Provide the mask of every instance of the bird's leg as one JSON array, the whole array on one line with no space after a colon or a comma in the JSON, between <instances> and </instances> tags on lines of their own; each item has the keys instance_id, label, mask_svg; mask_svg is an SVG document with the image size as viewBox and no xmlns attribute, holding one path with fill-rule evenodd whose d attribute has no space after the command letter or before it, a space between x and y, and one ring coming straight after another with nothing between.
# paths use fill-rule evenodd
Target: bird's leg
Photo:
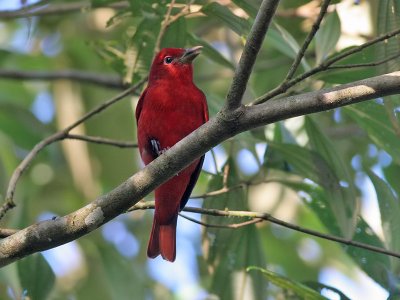
<instances>
[{"instance_id":1,"label":"bird's leg","mask_svg":"<svg viewBox=\"0 0 400 300\"><path fill-rule=\"evenodd\" d=\"M161 148L160 143L157 139L151 138L153 139L150 139L151 148L154 156L157 157L159 156L168 150L171 147L169 147L162 149Z\"/></svg>"}]
</instances>

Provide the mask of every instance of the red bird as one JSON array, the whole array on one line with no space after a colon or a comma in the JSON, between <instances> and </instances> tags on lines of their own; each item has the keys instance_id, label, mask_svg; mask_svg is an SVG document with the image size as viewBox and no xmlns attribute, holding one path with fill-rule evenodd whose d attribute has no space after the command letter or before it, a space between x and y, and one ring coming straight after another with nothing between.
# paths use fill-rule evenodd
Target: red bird
<instances>
[{"instance_id":1,"label":"red bird","mask_svg":"<svg viewBox=\"0 0 400 300\"><path fill-rule=\"evenodd\" d=\"M205 96L201 90L197 88L193 82L193 71L192 62L200 53L202 47L198 46L189 49L177 48L164 48L155 57L150 70L148 85L140 97L136 110L138 145L141 157L146 165L193 131L208 121L208 110ZM194 162L155 190L155 212L152 229L147 252L148 257L155 258L160 254L166 260L173 262L176 256L176 229L178 213L186 204L200 173L204 158L204 156Z\"/></svg>"}]
</instances>

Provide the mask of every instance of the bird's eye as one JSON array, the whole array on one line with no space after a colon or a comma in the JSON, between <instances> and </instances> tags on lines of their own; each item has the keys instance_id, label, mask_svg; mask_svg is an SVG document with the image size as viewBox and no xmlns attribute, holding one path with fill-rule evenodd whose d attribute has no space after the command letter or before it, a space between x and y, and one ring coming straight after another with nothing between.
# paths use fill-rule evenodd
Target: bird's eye
<instances>
[{"instance_id":1,"label":"bird's eye","mask_svg":"<svg viewBox=\"0 0 400 300\"><path fill-rule=\"evenodd\" d=\"M173 59L171 56L166 56L164 59L164 63L167 64L168 64L172 63Z\"/></svg>"}]
</instances>

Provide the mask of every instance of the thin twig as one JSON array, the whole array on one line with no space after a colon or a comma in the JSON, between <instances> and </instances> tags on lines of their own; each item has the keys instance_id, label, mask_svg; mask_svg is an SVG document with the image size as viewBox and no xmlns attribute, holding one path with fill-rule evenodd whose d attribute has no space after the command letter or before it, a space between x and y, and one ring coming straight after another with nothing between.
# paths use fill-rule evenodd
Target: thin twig
<instances>
[{"instance_id":1,"label":"thin twig","mask_svg":"<svg viewBox=\"0 0 400 300\"><path fill-rule=\"evenodd\" d=\"M33 71L11 70L6 70L2 69L4 70L0 70L0 78L21 80L19 79L28 80L50 80L48 81L56 80L65 79L94 84L104 87L114 88L119 89L127 88L127 85L123 84L121 77L115 76L77 70L48 71Z\"/></svg>"},{"instance_id":2,"label":"thin twig","mask_svg":"<svg viewBox=\"0 0 400 300\"><path fill-rule=\"evenodd\" d=\"M175 0L171 0L170 4L164 17L164 20L162 21L160 31L157 37L156 44L155 42L154 52L157 53L160 51L161 40L165 33L169 25L170 25L169 20L171 13L172 10L175 3Z\"/></svg>"},{"instance_id":3,"label":"thin twig","mask_svg":"<svg viewBox=\"0 0 400 300\"><path fill-rule=\"evenodd\" d=\"M65 138L66 139L71 139L84 141L92 143L107 145L114 146L121 148L136 148L138 144L131 142L127 142L114 140L106 138L94 136L81 135L73 134L67 134Z\"/></svg>"},{"instance_id":4,"label":"thin twig","mask_svg":"<svg viewBox=\"0 0 400 300\"><path fill-rule=\"evenodd\" d=\"M247 37L247 40L243 51L235 71L231 86L227 94L227 101L223 111L233 112L241 106L243 96L255 62L259 51L262 45L265 36L268 30L271 21L274 15L279 2L279 0L263 0L259 9L255 20Z\"/></svg>"},{"instance_id":5,"label":"thin twig","mask_svg":"<svg viewBox=\"0 0 400 300\"><path fill-rule=\"evenodd\" d=\"M18 181L21 176L24 172L29 166L32 161L42 149L51 144L58 141L65 139L68 135L70 131L90 118L95 115L99 113L111 105L119 101L124 98L135 90L139 88L148 78L144 78L136 84L109 100L87 113L79 119L69 126L60 131L55 133L37 144L35 146L21 162L18 166L14 171L12 175L7 189L5 201L0 208L0 219L2 219L8 210L9 210L16 206L13 200L16 187Z\"/></svg>"},{"instance_id":6,"label":"thin twig","mask_svg":"<svg viewBox=\"0 0 400 300\"><path fill-rule=\"evenodd\" d=\"M331 0L324 0L321 6L319 14L316 20L313 24L311 30L307 36L293 63L290 68L288 73L285 78L283 82L288 81L292 78L301 62L308 48L308 47L314 38L326 13Z\"/></svg>"},{"instance_id":7,"label":"thin twig","mask_svg":"<svg viewBox=\"0 0 400 300\"><path fill-rule=\"evenodd\" d=\"M327 234L317 231L299 226L276 218L267 213L263 213L247 211L236 211L212 209L208 209L195 207L185 207L182 211L224 217L233 217L250 218L259 220L260 219L300 232L323 239L332 241L347 245L352 246L370 251L387 255L394 257L400 258L400 253L374 246L333 235ZM146 202L139 202L127 211L154 209L155 205L153 200Z\"/></svg>"},{"instance_id":8,"label":"thin twig","mask_svg":"<svg viewBox=\"0 0 400 300\"><path fill-rule=\"evenodd\" d=\"M253 101L250 105L255 105L263 103L285 92L290 88L309 77L323 71L326 71L329 67L335 63L361 51L371 46L400 34L400 28L381 36L374 39L359 46L352 48L326 60L322 62L316 67L280 85L269 92L259 97Z\"/></svg>"},{"instance_id":9,"label":"thin twig","mask_svg":"<svg viewBox=\"0 0 400 300\"><path fill-rule=\"evenodd\" d=\"M227 224L212 224L200 221L180 213L179 215L184 218L190 221L203 226L211 228L234 229L236 229L253 224L260 223L258 222L263 222L266 220L254 218L248 221L243 222L239 223Z\"/></svg>"},{"instance_id":10,"label":"thin twig","mask_svg":"<svg viewBox=\"0 0 400 300\"><path fill-rule=\"evenodd\" d=\"M147 76L131 87L127 89L118 95L100 105L96 108L90 111L83 116L75 122L63 130L68 133L70 131L74 128L86 121L88 119L104 110L110 106L121 100L131 93L135 90L142 86L147 80Z\"/></svg>"},{"instance_id":11,"label":"thin twig","mask_svg":"<svg viewBox=\"0 0 400 300\"><path fill-rule=\"evenodd\" d=\"M373 62L367 63L352 64L338 65L328 67L326 70L341 69L349 69L354 68L369 67L378 66L382 64L386 63L399 57L400 57L400 53L399 53L385 59Z\"/></svg>"},{"instance_id":12,"label":"thin twig","mask_svg":"<svg viewBox=\"0 0 400 300\"><path fill-rule=\"evenodd\" d=\"M81 1L83 2L60 3L56 3L49 5L34 7L25 7L18 10L10 10L0 11L0 19L7 19L24 18L36 16L58 15L69 13L80 12L92 9L91 2L89 1ZM121 2L111 3L97 6L96 8L104 7L108 7L116 9L122 9L129 8L129 1L119 1Z\"/></svg>"}]
</instances>

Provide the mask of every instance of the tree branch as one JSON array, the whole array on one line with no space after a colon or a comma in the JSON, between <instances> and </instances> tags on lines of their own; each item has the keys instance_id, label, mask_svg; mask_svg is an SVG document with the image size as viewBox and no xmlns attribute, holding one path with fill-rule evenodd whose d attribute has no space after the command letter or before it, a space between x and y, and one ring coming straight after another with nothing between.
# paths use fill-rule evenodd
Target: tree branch
<instances>
[{"instance_id":1,"label":"tree branch","mask_svg":"<svg viewBox=\"0 0 400 300\"><path fill-rule=\"evenodd\" d=\"M241 56L230 88L228 92L226 106L225 110L232 111L240 107L242 98L246 89L246 86L252 71L253 66L256 60L258 52L262 45L266 32L268 31L269 25L274 15L279 2L279 0L264 0L261 5L247 39L243 52Z\"/></svg>"},{"instance_id":2,"label":"tree branch","mask_svg":"<svg viewBox=\"0 0 400 300\"><path fill-rule=\"evenodd\" d=\"M29 166L32 161L36 156L39 152L47 146L53 143L67 138L70 131L84 122L88 119L95 115L99 113L111 105L119 101L124 98L135 90L139 88L148 78L144 78L136 84L108 101L105 102L86 114L69 126L64 129L60 131L55 133L37 144L35 146L21 162L18 166L14 171L9 182L6 195L5 201L0 208L0 219L3 218L7 211L15 207L14 199L14 195L17 183L19 179L23 173Z\"/></svg>"},{"instance_id":3,"label":"tree branch","mask_svg":"<svg viewBox=\"0 0 400 300\"><path fill-rule=\"evenodd\" d=\"M6 70L2 69L4 70L0 70L0 78L21 80L19 79L28 80L47 80L51 81L56 80L65 79L89 83L111 88L119 89L123 89L129 87L123 83L121 78L117 76L100 74L96 73L88 72L77 70L66 70L49 72L39 71Z\"/></svg>"},{"instance_id":4,"label":"tree branch","mask_svg":"<svg viewBox=\"0 0 400 300\"><path fill-rule=\"evenodd\" d=\"M290 68L288 73L284 81L288 81L292 78L301 62L308 48L318 30L323 19L326 13L331 0L324 0L321 6L319 14L316 20L313 24L311 30L307 36L292 65Z\"/></svg>"},{"instance_id":5,"label":"tree branch","mask_svg":"<svg viewBox=\"0 0 400 300\"><path fill-rule=\"evenodd\" d=\"M316 67L288 81L284 82L277 87L265 94L259 97L252 102L252 105L260 104L269 100L276 96L281 94L287 91L287 90L303 80L320 72L325 71L331 67L335 63L356 53L360 52L366 48L393 37L400 34L400 28L381 36L374 39L361 45L350 49L345 51L322 62Z\"/></svg>"},{"instance_id":6,"label":"tree branch","mask_svg":"<svg viewBox=\"0 0 400 300\"><path fill-rule=\"evenodd\" d=\"M263 221L267 221L281 226L319 238L336 242L346 245L364 249L375 252L395 257L400 258L400 253L374 246L333 235L327 234L321 232L306 228L278 219L267 213L247 211L237 211L227 210L210 209L194 207L185 207L182 211L221 217L228 217L251 218L251 220L245 222L225 225L210 224L202 222L181 214L179 215L191 221L206 227L227 228L236 229L245 226ZM129 209L128 211L154 209L155 205L154 201L146 201L148 202L139 203Z\"/></svg>"},{"instance_id":7,"label":"tree branch","mask_svg":"<svg viewBox=\"0 0 400 300\"><path fill-rule=\"evenodd\" d=\"M6 265L27 255L55 247L68 242L89 233L118 215L125 212L132 206L161 184L177 173L217 144L239 133L259 126L268 124L291 117L328 110L338 107L389 95L400 93L400 72L395 72L327 89L274 100L256 106L242 107L241 111L242 117L234 122L229 122L219 113L212 119L179 142L144 168L129 178L119 186L80 209L65 216L32 225L0 241L0 266Z\"/></svg>"},{"instance_id":8,"label":"tree branch","mask_svg":"<svg viewBox=\"0 0 400 300\"><path fill-rule=\"evenodd\" d=\"M79 12L91 9L93 8L90 1L84 1L80 2L62 3L57 3L49 5L32 7L24 8L17 10L12 10L0 11L0 19L5 19L24 18L31 17L35 16L58 15L69 13ZM129 3L126 1L122 1L113 3L96 6L95 8L106 7L117 9L123 9L129 7Z\"/></svg>"},{"instance_id":9,"label":"tree branch","mask_svg":"<svg viewBox=\"0 0 400 300\"><path fill-rule=\"evenodd\" d=\"M138 144L131 142L118 141L106 138L100 137L83 135L71 134L67 134L64 139L71 139L84 141L92 143L107 145L113 146L121 148L136 148Z\"/></svg>"}]
</instances>

